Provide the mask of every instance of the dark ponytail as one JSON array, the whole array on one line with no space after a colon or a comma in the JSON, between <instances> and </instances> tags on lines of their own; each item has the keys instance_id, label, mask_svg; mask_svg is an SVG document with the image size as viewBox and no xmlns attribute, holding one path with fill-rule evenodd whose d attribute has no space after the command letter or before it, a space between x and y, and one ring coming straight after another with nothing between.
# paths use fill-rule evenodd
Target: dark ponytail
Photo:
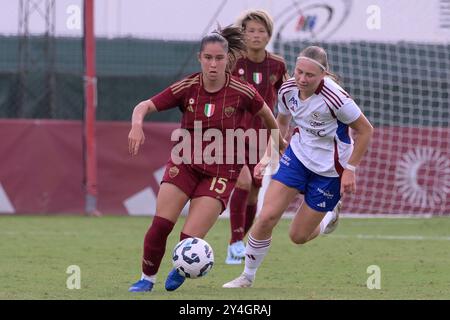
<instances>
[{"instance_id":1,"label":"dark ponytail","mask_svg":"<svg viewBox=\"0 0 450 320\"><path fill-rule=\"evenodd\" d=\"M242 53L246 51L246 47L244 35L241 28L235 26L229 25L222 30L219 25L218 29L209 34L202 39L200 47L200 52L203 52L204 46L208 43L218 42L222 44L224 49L228 54L228 60L227 71L231 71L233 68L236 62L242 54Z\"/></svg>"}]
</instances>

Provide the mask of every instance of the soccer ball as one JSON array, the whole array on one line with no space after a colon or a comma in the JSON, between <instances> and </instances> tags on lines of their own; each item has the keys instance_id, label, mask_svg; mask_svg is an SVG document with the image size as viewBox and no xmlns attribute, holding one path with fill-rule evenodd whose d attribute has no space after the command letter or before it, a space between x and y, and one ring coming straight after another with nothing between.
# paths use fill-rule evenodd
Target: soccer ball
<instances>
[{"instance_id":1,"label":"soccer ball","mask_svg":"<svg viewBox=\"0 0 450 320\"><path fill-rule=\"evenodd\" d=\"M214 263L214 257L212 248L205 240L193 237L194 238L187 238L178 243L174 248L172 258L173 266L179 274L187 278L197 278L206 275L211 269Z\"/></svg>"}]
</instances>

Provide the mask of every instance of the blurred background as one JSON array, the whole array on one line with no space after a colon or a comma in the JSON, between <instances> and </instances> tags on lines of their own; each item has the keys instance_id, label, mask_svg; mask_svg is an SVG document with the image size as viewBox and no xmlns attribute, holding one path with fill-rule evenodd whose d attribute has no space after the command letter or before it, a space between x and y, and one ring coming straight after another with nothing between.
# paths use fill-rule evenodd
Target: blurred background
<instances>
[{"instance_id":1,"label":"blurred background","mask_svg":"<svg viewBox=\"0 0 450 320\"><path fill-rule=\"evenodd\" d=\"M449 127L450 43L450 0L308 0L304 1L286 0L269 1L181 0L152 1L144 0L0 0L0 214L77 214L154 215L156 193L171 149L170 134L177 126L182 114L176 109L152 115L145 125L147 140L139 155L132 159L127 152L127 138L132 110L137 103L152 96L187 75L200 70L196 57L200 38L218 26L232 24L244 9L266 9L274 19L275 28L268 50L285 57L291 75L297 54L305 47L312 44L323 46L328 52L331 70L340 76L344 89L351 95L375 127L374 141L358 171L358 193L345 200L343 211L350 215L450 215L450 132Z\"/></svg>"}]
</instances>

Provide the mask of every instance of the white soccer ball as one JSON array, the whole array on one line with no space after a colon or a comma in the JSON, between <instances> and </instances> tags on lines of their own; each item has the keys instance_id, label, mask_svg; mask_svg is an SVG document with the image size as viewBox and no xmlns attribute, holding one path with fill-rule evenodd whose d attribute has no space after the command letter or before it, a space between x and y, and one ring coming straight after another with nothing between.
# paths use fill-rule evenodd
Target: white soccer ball
<instances>
[{"instance_id":1,"label":"white soccer ball","mask_svg":"<svg viewBox=\"0 0 450 320\"><path fill-rule=\"evenodd\" d=\"M187 238L178 243L174 248L172 257L173 265L179 274L187 278L196 278L204 276L210 271L214 263L214 257L212 248L205 240L193 237L195 238Z\"/></svg>"}]
</instances>

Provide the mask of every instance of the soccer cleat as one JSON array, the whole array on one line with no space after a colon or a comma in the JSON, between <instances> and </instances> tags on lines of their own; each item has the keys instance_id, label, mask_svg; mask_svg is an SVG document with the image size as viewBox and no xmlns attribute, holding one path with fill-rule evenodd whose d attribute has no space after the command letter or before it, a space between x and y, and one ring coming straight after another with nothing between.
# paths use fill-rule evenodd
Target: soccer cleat
<instances>
[{"instance_id":1,"label":"soccer cleat","mask_svg":"<svg viewBox=\"0 0 450 320\"><path fill-rule=\"evenodd\" d=\"M153 282L143 279L138 281L131 286L128 291L131 292L148 292L152 291L154 284Z\"/></svg>"},{"instance_id":2,"label":"soccer cleat","mask_svg":"<svg viewBox=\"0 0 450 320\"><path fill-rule=\"evenodd\" d=\"M244 288L251 287L253 284L253 280L251 280L243 273L237 278L229 282L224 284L222 287L225 288Z\"/></svg>"},{"instance_id":3,"label":"soccer cleat","mask_svg":"<svg viewBox=\"0 0 450 320\"><path fill-rule=\"evenodd\" d=\"M243 240L235 242L234 243L228 246L227 255L227 257L225 261L226 264L241 264L242 261L245 257L245 246Z\"/></svg>"},{"instance_id":4,"label":"soccer cleat","mask_svg":"<svg viewBox=\"0 0 450 320\"><path fill-rule=\"evenodd\" d=\"M334 218L329 222L324 231L324 234L328 234L333 232L337 227L339 222L339 216L342 206L342 202L340 199L337 204L333 210Z\"/></svg>"},{"instance_id":5,"label":"soccer cleat","mask_svg":"<svg viewBox=\"0 0 450 320\"><path fill-rule=\"evenodd\" d=\"M230 248L230 246L229 244L227 252L228 250L227 256L225 262L226 264L233 265L241 264L243 259L241 258L236 258L232 256Z\"/></svg>"},{"instance_id":6,"label":"soccer cleat","mask_svg":"<svg viewBox=\"0 0 450 320\"><path fill-rule=\"evenodd\" d=\"M165 287L167 291L173 291L180 287L184 282L186 278L180 275L176 270L177 269L172 269L168 275L165 283Z\"/></svg>"}]
</instances>

